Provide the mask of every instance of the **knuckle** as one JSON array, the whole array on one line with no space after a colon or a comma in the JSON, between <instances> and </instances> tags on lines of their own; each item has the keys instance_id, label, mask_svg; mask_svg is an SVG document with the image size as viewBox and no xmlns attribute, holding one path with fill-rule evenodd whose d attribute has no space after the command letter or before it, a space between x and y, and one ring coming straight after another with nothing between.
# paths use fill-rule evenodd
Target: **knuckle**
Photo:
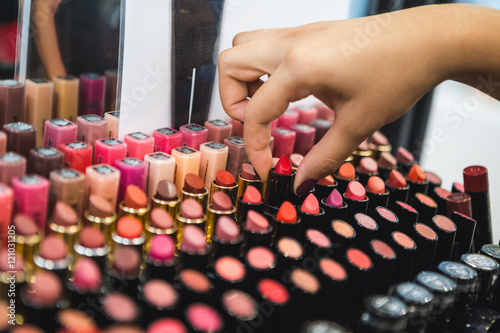
<instances>
[{"instance_id":1,"label":"knuckle","mask_svg":"<svg viewBox=\"0 0 500 333\"><path fill-rule=\"evenodd\" d=\"M232 45L234 46L243 43L248 33L246 32L240 32L235 35L232 41Z\"/></svg>"}]
</instances>

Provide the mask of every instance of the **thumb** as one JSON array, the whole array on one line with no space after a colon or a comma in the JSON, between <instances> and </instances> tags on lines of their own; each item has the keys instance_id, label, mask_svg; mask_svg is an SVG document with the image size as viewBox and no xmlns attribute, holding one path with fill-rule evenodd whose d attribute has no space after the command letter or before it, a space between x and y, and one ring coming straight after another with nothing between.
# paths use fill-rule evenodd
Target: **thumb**
<instances>
[{"instance_id":1,"label":"thumb","mask_svg":"<svg viewBox=\"0 0 500 333\"><path fill-rule=\"evenodd\" d=\"M317 181L335 172L362 141L363 136L351 130L354 127L349 123L356 121L351 116L346 119L336 120L325 135L311 150L303 159L298 168L295 179L294 190L297 195L302 195L310 191Z\"/></svg>"}]
</instances>

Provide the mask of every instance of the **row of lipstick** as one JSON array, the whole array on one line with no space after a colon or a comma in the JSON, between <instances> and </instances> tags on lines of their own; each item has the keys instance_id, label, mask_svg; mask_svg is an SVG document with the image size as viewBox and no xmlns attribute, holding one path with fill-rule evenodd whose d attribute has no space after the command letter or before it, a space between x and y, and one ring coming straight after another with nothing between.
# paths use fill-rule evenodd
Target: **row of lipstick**
<instances>
[{"instance_id":1,"label":"row of lipstick","mask_svg":"<svg viewBox=\"0 0 500 333\"><path fill-rule=\"evenodd\" d=\"M156 208L149 212L147 195L137 186L127 186L119 212L120 218L117 223L113 204L98 194L90 195L85 221L88 226L82 229L77 213L63 201L56 204L48 236L41 242L38 226L26 215L16 215L14 222L18 252L25 254L25 263L49 271L61 270L59 288L68 287L74 299L83 293L88 301L90 292L98 301L100 315L95 318L101 326L111 323L136 323L139 319L138 310L124 294L134 299L139 298L149 322L159 317L170 316L184 320L192 330L218 332L226 322L225 331L233 332L242 327L255 327L261 308L248 305L265 299L278 311L258 325L258 331L278 325L284 331L295 331L304 320L314 318L332 319L351 325L359 314L362 299L367 293L384 292L391 283L409 280L415 273L436 267L438 263L469 251L473 232L468 229L475 222L469 217L451 210L453 220L435 213L440 206L422 193L415 193L414 208L403 201L393 203L402 209L395 214L387 208L391 200L369 212L365 188L357 181L348 181L344 195L340 197L341 181L357 176L348 173L352 165L345 164L335 176L337 183L330 176L318 183L313 192L304 197L296 197L291 191L295 172L288 157L282 157L271 172L264 201L258 189L248 183L242 195L233 197L236 183L229 173L220 170L213 185L214 190L208 203L204 181L195 174L187 174L181 194L181 204L174 185L166 180L161 182L151 204ZM37 299L37 283L31 283L28 288L24 305L33 308L50 308L50 319L56 315L56 306L63 298L62 291L52 290L49 299ZM475 260L474 264L481 273L488 272L490 278L482 280L480 301L467 303L467 311L473 305L488 305L492 299L498 270L481 267ZM401 190L408 186L391 186L399 172L392 170L386 183L387 187ZM78 260L72 272L73 279L66 279L72 259L86 257L91 260ZM165 299L172 300L172 293L166 290L177 291L182 296L164 306ZM29 319L40 325L60 325L60 320L49 322ZM232 302L227 293L244 297L248 301ZM193 306L203 308L197 316L190 316ZM290 321L284 319L288 310L298 315ZM489 245L494 251L484 252L493 257L499 253L497 247ZM156 292L145 293L146 287L151 282ZM415 164L408 176L421 173ZM34 281L50 278L43 273L34 273L43 275ZM101 295L103 283L110 290ZM254 309L244 315L238 315L244 309ZM460 241L464 251L455 245L455 240ZM245 172L251 173L251 165L245 165ZM454 311L461 318L463 308ZM167 312L174 303L177 311ZM428 208L434 208L434 214L429 215ZM37 236L39 241L25 242ZM349 294L345 295L345 286L349 286ZM39 250L30 245L39 243ZM208 278L203 274L209 267ZM399 183L407 181L402 175ZM55 326L45 327L52 332ZM191 284L198 281L198 289ZM311 269L311 259L316 266ZM159 293L165 297L154 298ZM443 322L449 326L449 318Z\"/></svg>"}]
</instances>

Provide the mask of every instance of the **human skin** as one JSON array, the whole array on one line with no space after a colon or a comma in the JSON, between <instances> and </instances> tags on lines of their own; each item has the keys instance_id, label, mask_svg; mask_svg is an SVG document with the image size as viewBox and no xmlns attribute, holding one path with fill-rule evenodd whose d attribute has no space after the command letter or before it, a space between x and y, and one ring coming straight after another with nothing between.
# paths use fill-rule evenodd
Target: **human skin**
<instances>
[{"instance_id":1,"label":"human skin","mask_svg":"<svg viewBox=\"0 0 500 333\"><path fill-rule=\"evenodd\" d=\"M404 115L424 94L443 81L451 79L473 86L496 98L500 99L500 11L474 5L453 4L426 6L374 16L342 21L320 22L293 28L262 30L240 33L233 39L233 46L219 55L219 82L222 105L230 117L244 122L244 137L248 158L262 179L266 180L273 162L269 144L271 133L270 122L279 117L291 103L313 94L335 111L335 121L327 133L304 158L297 171L294 187L297 194L305 193L320 179L334 172L361 142L378 129ZM258 79L267 73L270 77L264 82Z\"/></svg>"}]
</instances>

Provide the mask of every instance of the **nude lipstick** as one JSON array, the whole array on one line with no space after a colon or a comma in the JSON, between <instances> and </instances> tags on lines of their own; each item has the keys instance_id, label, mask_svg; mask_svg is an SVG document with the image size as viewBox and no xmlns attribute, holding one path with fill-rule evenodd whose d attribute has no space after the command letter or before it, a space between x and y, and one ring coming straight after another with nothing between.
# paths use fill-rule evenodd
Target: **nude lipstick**
<instances>
[{"instance_id":1,"label":"nude lipstick","mask_svg":"<svg viewBox=\"0 0 500 333\"><path fill-rule=\"evenodd\" d=\"M367 139L365 139L356 149L352 154L352 158L353 158L351 163L356 167L358 167L361 159L366 157L370 157L372 156L372 152L369 147L369 145Z\"/></svg>"},{"instance_id":2,"label":"nude lipstick","mask_svg":"<svg viewBox=\"0 0 500 333\"><path fill-rule=\"evenodd\" d=\"M152 204L152 208L159 208L165 210L173 217L177 216L180 206L181 199L177 195L177 191L176 187L173 183L166 180L161 180L158 184L155 195L153 196L151 206Z\"/></svg>"},{"instance_id":3,"label":"nude lipstick","mask_svg":"<svg viewBox=\"0 0 500 333\"><path fill-rule=\"evenodd\" d=\"M151 211L149 219L145 224L146 242L146 250L151 246L150 241L155 235L169 235L171 238L176 239L177 227L172 216L164 210L160 208L155 208Z\"/></svg>"},{"instance_id":4,"label":"nude lipstick","mask_svg":"<svg viewBox=\"0 0 500 333\"><path fill-rule=\"evenodd\" d=\"M65 241L70 251L69 254L72 258L73 248L79 236L79 234L82 228L82 222L79 218L75 210L70 206L66 203L62 201L57 201L53 213L52 220L48 222L50 233L56 235Z\"/></svg>"},{"instance_id":5,"label":"nude lipstick","mask_svg":"<svg viewBox=\"0 0 500 333\"><path fill-rule=\"evenodd\" d=\"M175 184L178 191L178 194L180 197L182 189L184 185L187 174L191 173L195 175L199 175L199 169L200 159L201 155L199 151L185 146L184 147L174 148L171 154L175 159L176 170L175 173Z\"/></svg>"},{"instance_id":6,"label":"nude lipstick","mask_svg":"<svg viewBox=\"0 0 500 333\"><path fill-rule=\"evenodd\" d=\"M207 141L214 141L223 144L225 139L231 136L232 129L232 125L226 122L219 119L214 120L206 121L205 120L204 127L208 130Z\"/></svg>"},{"instance_id":7,"label":"nude lipstick","mask_svg":"<svg viewBox=\"0 0 500 333\"><path fill-rule=\"evenodd\" d=\"M397 169L397 161L395 157L388 152L382 152L379 157L377 163L378 161L379 176L385 181L388 179L389 175L392 170Z\"/></svg>"},{"instance_id":8,"label":"nude lipstick","mask_svg":"<svg viewBox=\"0 0 500 333\"><path fill-rule=\"evenodd\" d=\"M88 144L93 147L96 140L102 139L107 137L107 121L103 118L97 115L93 114L88 114L77 117L76 122L78 127L77 134L77 140Z\"/></svg>"},{"instance_id":9,"label":"nude lipstick","mask_svg":"<svg viewBox=\"0 0 500 333\"><path fill-rule=\"evenodd\" d=\"M239 227L233 219L229 216L223 215L218 219L214 229L214 232L211 238L214 249L213 254L215 258L219 258L223 256L229 256L233 257L238 258L240 257L241 249L243 242L243 236L240 232Z\"/></svg>"},{"instance_id":10,"label":"nude lipstick","mask_svg":"<svg viewBox=\"0 0 500 333\"><path fill-rule=\"evenodd\" d=\"M46 121L52 118L53 101L53 83L45 79L39 78L33 78L31 79L27 79L25 85L25 91L26 121L40 130L37 133L37 146L42 146L44 133L42 129L43 129L45 121Z\"/></svg>"},{"instance_id":11,"label":"nude lipstick","mask_svg":"<svg viewBox=\"0 0 500 333\"><path fill-rule=\"evenodd\" d=\"M360 160L359 166L356 168L356 172L359 177L359 182L365 187L367 183L369 178L373 176L378 176L378 167L377 163L373 158L369 157L365 157Z\"/></svg>"},{"instance_id":12,"label":"nude lipstick","mask_svg":"<svg viewBox=\"0 0 500 333\"><path fill-rule=\"evenodd\" d=\"M93 260L97 265L102 273L104 273L106 265L109 252L109 248L103 232L93 226L90 225L83 228L80 233L78 241L74 245L74 262L78 262L79 258L85 258Z\"/></svg>"},{"instance_id":13,"label":"nude lipstick","mask_svg":"<svg viewBox=\"0 0 500 333\"><path fill-rule=\"evenodd\" d=\"M79 83L79 79L70 75L66 75L64 76L59 76L52 78L54 85L54 114L56 118L65 119L74 122L78 114L78 99Z\"/></svg>"},{"instance_id":14,"label":"nude lipstick","mask_svg":"<svg viewBox=\"0 0 500 333\"><path fill-rule=\"evenodd\" d=\"M144 161L146 164L146 179L145 190L148 195L148 199L152 199L156 193L159 183L163 180L173 182L175 174L175 159L171 156L165 153L161 152L156 152L144 156Z\"/></svg>"},{"instance_id":15,"label":"nude lipstick","mask_svg":"<svg viewBox=\"0 0 500 333\"><path fill-rule=\"evenodd\" d=\"M224 144L229 147L228 154L228 159L226 169L228 171L236 178L241 171L243 163L248 163L248 158L246 154L245 145L242 137L234 136L235 134L233 132L233 136L224 140Z\"/></svg>"},{"instance_id":16,"label":"nude lipstick","mask_svg":"<svg viewBox=\"0 0 500 333\"><path fill-rule=\"evenodd\" d=\"M384 134L379 131L375 131L369 138L369 145L371 152L372 150L372 155L373 159L377 160L379 157L381 153L386 152L390 153L392 149L392 147L387 138Z\"/></svg>"},{"instance_id":17,"label":"nude lipstick","mask_svg":"<svg viewBox=\"0 0 500 333\"><path fill-rule=\"evenodd\" d=\"M224 145L214 141L203 143L200 146L200 162L199 175L205 182L205 188L210 192L212 185L212 183L216 178L217 173L222 170L225 170L227 161L228 153L228 147Z\"/></svg>"},{"instance_id":18,"label":"nude lipstick","mask_svg":"<svg viewBox=\"0 0 500 333\"><path fill-rule=\"evenodd\" d=\"M120 111L108 111L110 112L105 112L104 117L108 123L107 127L108 137L118 139L119 135L119 127Z\"/></svg>"},{"instance_id":19,"label":"nude lipstick","mask_svg":"<svg viewBox=\"0 0 500 333\"><path fill-rule=\"evenodd\" d=\"M189 268L201 271L206 270L209 261L209 257L212 251L211 245L207 243L204 230L195 225L189 224L182 229L182 236L179 247L181 263L180 262L182 268Z\"/></svg>"},{"instance_id":20,"label":"nude lipstick","mask_svg":"<svg viewBox=\"0 0 500 333\"><path fill-rule=\"evenodd\" d=\"M242 222L242 229L244 232L244 248L249 249L258 246L270 247L273 242L274 234L274 228L272 224L270 224L268 220L265 216L258 212L253 210L249 210L247 214L246 220Z\"/></svg>"},{"instance_id":21,"label":"nude lipstick","mask_svg":"<svg viewBox=\"0 0 500 333\"><path fill-rule=\"evenodd\" d=\"M87 167L85 173L85 183L84 206L85 208L90 207L86 199L90 197L93 194L101 196L110 202L114 208L116 207L120 181L120 171L117 169L106 164L100 164Z\"/></svg>"},{"instance_id":22,"label":"nude lipstick","mask_svg":"<svg viewBox=\"0 0 500 333\"><path fill-rule=\"evenodd\" d=\"M178 247L183 239L183 233L184 227L190 225L194 225L202 230L206 230L206 224L207 218L202 207L200 203L193 199L189 198L182 201L179 212L176 216L176 222L178 230L176 243Z\"/></svg>"},{"instance_id":23,"label":"nude lipstick","mask_svg":"<svg viewBox=\"0 0 500 333\"><path fill-rule=\"evenodd\" d=\"M108 199L98 194L90 194L88 201L88 209L84 212L84 216L86 224L101 231L105 238L108 244L111 240L112 234L116 228L116 223L117 217L114 211L115 205Z\"/></svg>"},{"instance_id":24,"label":"nude lipstick","mask_svg":"<svg viewBox=\"0 0 500 333\"><path fill-rule=\"evenodd\" d=\"M413 154L403 147L399 147L397 151L396 157L399 171L406 176L413 165L415 163Z\"/></svg>"}]
</instances>

